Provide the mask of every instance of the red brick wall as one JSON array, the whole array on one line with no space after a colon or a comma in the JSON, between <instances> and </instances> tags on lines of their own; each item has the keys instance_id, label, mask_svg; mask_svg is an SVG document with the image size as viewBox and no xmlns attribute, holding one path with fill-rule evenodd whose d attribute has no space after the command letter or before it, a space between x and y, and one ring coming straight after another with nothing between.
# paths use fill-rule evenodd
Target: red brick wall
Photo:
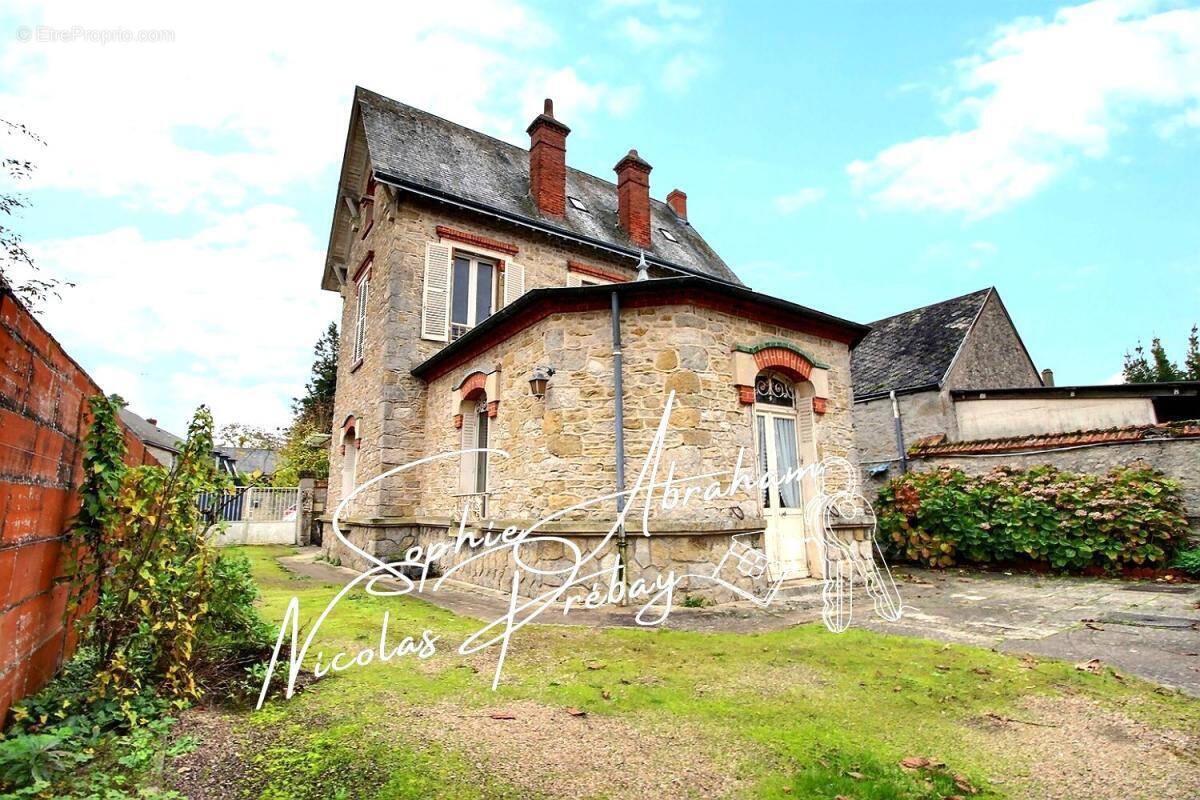
<instances>
[{"instance_id":1,"label":"red brick wall","mask_svg":"<svg viewBox=\"0 0 1200 800\"><path fill-rule=\"evenodd\" d=\"M64 532L79 505L75 491L81 475L82 441L90 419L86 399L102 391L37 320L9 292L0 290L0 721L13 701L39 690L52 676L74 645L63 619L67 589L62 577L61 546ZM128 463L154 463L143 444L127 430Z\"/></svg>"}]
</instances>

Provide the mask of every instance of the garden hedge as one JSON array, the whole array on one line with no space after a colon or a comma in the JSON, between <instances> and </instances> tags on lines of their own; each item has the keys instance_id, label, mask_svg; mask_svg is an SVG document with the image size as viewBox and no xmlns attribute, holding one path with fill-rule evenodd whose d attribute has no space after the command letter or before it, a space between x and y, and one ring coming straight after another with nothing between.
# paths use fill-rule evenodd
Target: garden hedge
<instances>
[{"instance_id":1,"label":"garden hedge","mask_svg":"<svg viewBox=\"0 0 1200 800\"><path fill-rule=\"evenodd\" d=\"M890 481L880 491L877 512L881 544L891 558L936 567L948 567L962 562L1010 564L1024 562L1048 565L1055 570L1077 572L1098 567L1111 572L1126 567L1163 567L1187 540L1188 529L1178 483L1152 469L1141 466L1116 467L1105 475L1077 474L1045 466L1024 470L1001 467L975 477L949 467L903 475Z\"/></svg>"}]
</instances>

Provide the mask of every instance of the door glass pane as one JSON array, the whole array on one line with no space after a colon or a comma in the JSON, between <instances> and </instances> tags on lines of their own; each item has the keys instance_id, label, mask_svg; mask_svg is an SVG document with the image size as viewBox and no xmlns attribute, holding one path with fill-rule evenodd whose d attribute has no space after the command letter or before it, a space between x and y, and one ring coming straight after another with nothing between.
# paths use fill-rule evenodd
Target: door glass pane
<instances>
[{"instance_id":1,"label":"door glass pane","mask_svg":"<svg viewBox=\"0 0 1200 800\"><path fill-rule=\"evenodd\" d=\"M779 481L779 494L781 508L801 508L801 501L798 475L794 471L798 469L796 429L796 423L793 418L775 417L773 421L775 435L776 467L776 476Z\"/></svg>"},{"instance_id":2,"label":"door glass pane","mask_svg":"<svg viewBox=\"0 0 1200 800\"><path fill-rule=\"evenodd\" d=\"M764 415L756 415L758 456L760 476L767 474L769 468L768 463L767 441L766 436L766 419ZM771 508L770 495L770 488L768 486L763 488L763 503L765 508Z\"/></svg>"},{"instance_id":3,"label":"door glass pane","mask_svg":"<svg viewBox=\"0 0 1200 800\"><path fill-rule=\"evenodd\" d=\"M474 323L479 324L489 317L491 313L491 304L493 293L493 265L485 263L477 263L477 273Z\"/></svg>"},{"instance_id":4,"label":"door glass pane","mask_svg":"<svg viewBox=\"0 0 1200 800\"><path fill-rule=\"evenodd\" d=\"M452 323L463 325L468 325L470 262L467 258L455 257L453 266L451 318Z\"/></svg>"},{"instance_id":5,"label":"door glass pane","mask_svg":"<svg viewBox=\"0 0 1200 800\"><path fill-rule=\"evenodd\" d=\"M486 483L488 452L478 452L476 461L475 492L486 492ZM480 404L484 406L477 412L477 447L484 448L488 447L488 428L489 418L486 411L486 405Z\"/></svg>"}]
</instances>

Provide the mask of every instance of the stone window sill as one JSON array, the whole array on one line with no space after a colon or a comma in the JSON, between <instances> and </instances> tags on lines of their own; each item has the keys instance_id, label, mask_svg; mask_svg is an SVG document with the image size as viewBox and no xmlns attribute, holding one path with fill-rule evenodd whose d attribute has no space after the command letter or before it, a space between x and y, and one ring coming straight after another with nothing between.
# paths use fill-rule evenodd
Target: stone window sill
<instances>
[{"instance_id":1,"label":"stone window sill","mask_svg":"<svg viewBox=\"0 0 1200 800\"><path fill-rule=\"evenodd\" d=\"M364 360L363 358L359 358L353 365L350 369L350 373L352 374L362 367Z\"/></svg>"}]
</instances>

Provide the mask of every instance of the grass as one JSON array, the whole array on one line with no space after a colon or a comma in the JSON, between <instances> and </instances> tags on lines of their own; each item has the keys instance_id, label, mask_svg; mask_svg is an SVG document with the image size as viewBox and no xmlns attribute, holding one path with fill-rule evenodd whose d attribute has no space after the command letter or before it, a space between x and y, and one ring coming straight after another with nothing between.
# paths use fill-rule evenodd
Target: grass
<instances>
[{"instance_id":1,"label":"grass","mask_svg":"<svg viewBox=\"0 0 1200 800\"><path fill-rule=\"evenodd\" d=\"M424 662L408 656L335 674L287 701L277 700L244 718L243 725L272 732L272 744L251 757L267 798L500 798L529 796L515 787L486 776L467 751L428 743L405 732L404 713L444 702L478 715L522 701L582 710L595 717L611 717L654 730L679 726L697 738L700 751L733 754L748 796L759 798L941 798L958 794L952 775L958 773L981 791L978 797L1004 797L1007 786L988 784L1005 757L989 745L979 720L989 713L1020 717L1019 702L1028 695L1083 696L1154 726L1200 730L1200 704L1133 679L1085 673L1061 662L1024 660L980 649L852 630L836 636L817 624L752 635L531 625L514 635L500 689L489 690L495 651L471 658L458 655L457 645L482 624L409 598L375 598L359 593L346 598L323 626L315 647L327 654L370 647L378 637L383 610L390 611L393 640L429 629L440 636L437 655ZM340 587L289 573L274 560L285 548L245 547L262 590L265 618L278 623L291 597L300 597L303 620L312 619ZM931 757L946 764L945 770L904 770L898 762L909 755Z\"/></svg>"}]
</instances>

